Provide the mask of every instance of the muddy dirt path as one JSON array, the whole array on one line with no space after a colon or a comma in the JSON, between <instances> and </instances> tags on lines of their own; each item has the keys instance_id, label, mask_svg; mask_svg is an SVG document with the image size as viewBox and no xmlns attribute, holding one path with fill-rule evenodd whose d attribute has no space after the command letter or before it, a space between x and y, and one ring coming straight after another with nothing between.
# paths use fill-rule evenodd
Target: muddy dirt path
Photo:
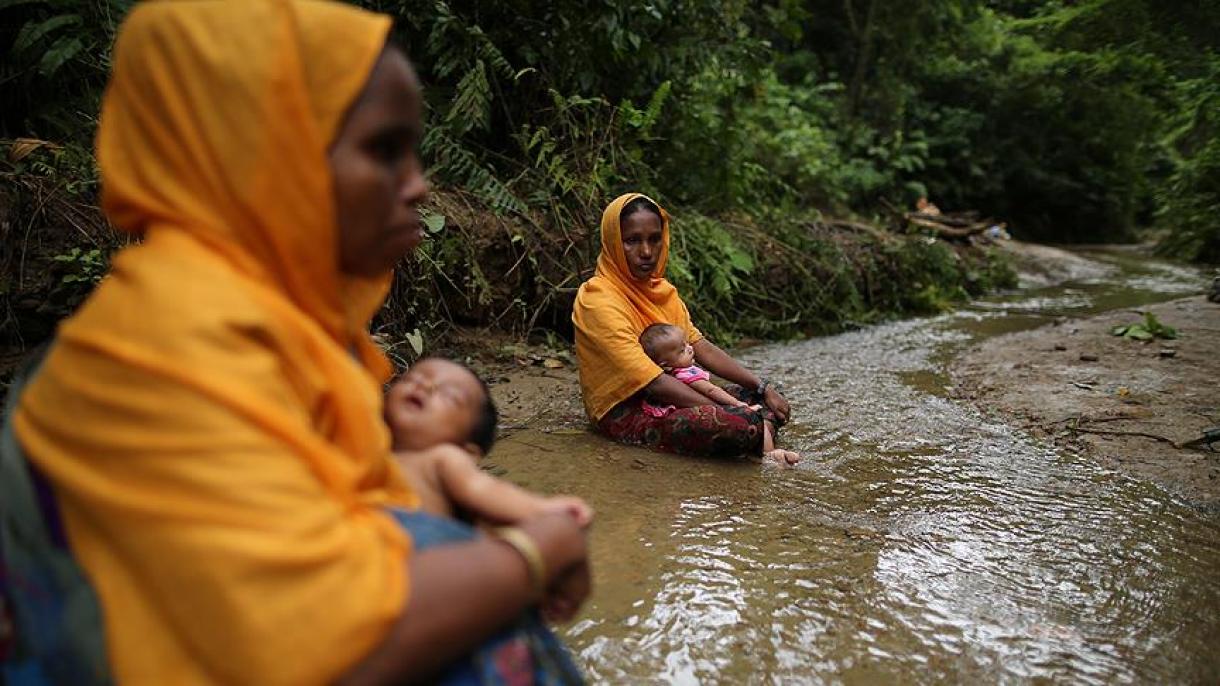
<instances>
[{"instance_id":1,"label":"muddy dirt path","mask_svg":"<svg viewBox=\"0 0 1220 686\"><path fill-rule=\"evenodd\" d=\"M1035 330L1075 332L1081 342L1092 334L1078 320L1106 311L1121 319L1151 303L1179 300L1200 289L1200 273L1123 254L1090 254L1068 270L1070 281L980 302L941 317L888 324L836 336L743 351L746 363L783 382L797 414L784 440L808 457L796 470L766 469L750 462L689 459L618 446L587 432L570 370L547 370L533 382L502 382L494 389L506 413L506 435L489 460L492 469L533 489L582 494L598 509L593 552L598 586L594 598L564 634L594 681L610 683L823 683L1030 681L1215 683L1220 677L1220 586L1220 516L1180 490L1165 488L1074 446L1059 446L1008 411L981 412L968 395L995 409L988 387L1012 391L1013 370L990 348ZM1190 364L1207 332L1193 331L1182 321L1177 357L1147 363ZM1109 382L1099 367L1085 383L1109 400ZM1137 399L1160 397L1135 381L1116 381ZM1216 402L1204 394L1189 401L1210 421ZM1186 369L1180 382L1197 392L1201 378ZM1121 356L1102 346L1098 361Z\"/></svg>"}]
</instances>

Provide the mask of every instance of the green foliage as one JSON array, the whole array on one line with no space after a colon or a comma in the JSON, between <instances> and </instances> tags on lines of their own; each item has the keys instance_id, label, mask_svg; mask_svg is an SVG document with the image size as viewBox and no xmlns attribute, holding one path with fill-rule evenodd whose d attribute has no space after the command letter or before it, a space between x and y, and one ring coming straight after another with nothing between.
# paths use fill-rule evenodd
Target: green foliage
<instances>
[{"instance_id":1,"label":"green foliage","mask_svg":"<svg viewBox=\"0 0 1220 686\"><path fill-rule=\"evenodd\" d=\"M1172 128L1165 139L1166 155L1174 170L1158 190L1159 221L1170 230L1161 247L1162 252L1194 260L1220 264L1220 54L1208 55L1207 69L1197 78L1180 81L1176 85L1175 99L1180 105Z\"/></svg>"},{"instance_id":2,"label":"green foliage","mask_svg":"<svg viewBox=\"0 0 1220 686\"><path fill-rule=\"evenodd\" d=\"M682 293L696 293L706 309L715 311L725 309L716 305L727 305L733 294L739 290L743 279L749 278L755 267L755 261L744 245L739 245L723 224L704 216L695 215L681 223L681 230L675 230L671 244L671 257L666 274Z\"/></svg>"},{"instance_id":3,"label":"green foliage","mask_svg":"<svg viewBox=\"0 0 1220 686\"><path fill-rule=\"evenodd\" d=\"M1178 337L1176 328L1162 324L1151 312L1145 312L1144 322L1117 326L1111 330L1111 335L1120 336L1128 339L1146 342L1159 338L1172 340Z\"/></svg>"},{"instance_id":4,"label":"green foliage","mask_svg":"<svg viewBox=\"0 0 1220 686\"><path fill-rule=\"evenodd\" d=\"M73 247L66 253L54 255L51 259L56 262L64 263L66 267L66 272L61 278L61 284L72 284L77 283L95 285L102 279L108 269L108 260L101 250L95 248L83 251L78 247Z\"/></svg>"},{"instance_id":5,"label":"green foliage","mask_svg":"<svg viewBox=\"0 0 1220 686\"><path fill-rule=\"evenodd\" d=\"M778 336L832 330L902 312L932 312L989 289L1014 287L1015 277L997 256L923 239L835 228L823 217L853 215L883 222L926 194L944 210L973 209L1006 222L1017 237L1056 241L1126 240L1153 221L1165 231L1164 251L1191 259L1220 261L1220 56L1220 4L1118 0L918 0L763 0L535 1L350 0L397 17L394 39L408 49L425 86L426 133L421 146L437 198L423 217L430 240L413 263L401 269L383 324L406 336L402 355L417 354L451 322L488 324L518 331L566 328L570 296L596 259L600 210L611 197L635 189L659 198L676 216L671 273L709 334ZM7 162L16 205L69 236L82 222L79 207L96 205L97 176L88 152L115 29L132 0L1 0L0 137L45 139L56 144ZM52 258L60 288L85 288L96 280L87 257L107 244L55 247ZM36 200L52 187L66 214L53 218Z\"/></svg>"},{"instance_id":6,"label":"green foliage","mask_svg":"<svg viewBox=\"0 0 1220 686\"><path fill-rule=\"evenodd\" d=\"M88 142L101 92L110 66L109 51L118 25L135 0L0 0L0 47L4 56L0 63L0 95L6 104L0 119L0 137L34 134L59 140L74 139L81 143Z\"/></svg>"}]
</instances>

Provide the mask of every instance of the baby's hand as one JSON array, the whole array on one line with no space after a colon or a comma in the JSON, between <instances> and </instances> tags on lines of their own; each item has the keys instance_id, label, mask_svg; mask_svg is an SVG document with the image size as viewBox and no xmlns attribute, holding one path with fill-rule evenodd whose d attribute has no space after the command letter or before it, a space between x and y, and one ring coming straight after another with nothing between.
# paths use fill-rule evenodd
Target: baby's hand
<instances>
[{"instance_id":1,"label":"baby's hand","mask_svg":"<svg viewBox=\"0 0 1220 686\"><path fill-rule=\"evenodd\" d=\"M591 507L581 498L574 496L554 496L545 499L543 512L560 512L565 513L573 517L581 528L586 528L591 524L594 513Z\"/></svg>"}]
</instances>

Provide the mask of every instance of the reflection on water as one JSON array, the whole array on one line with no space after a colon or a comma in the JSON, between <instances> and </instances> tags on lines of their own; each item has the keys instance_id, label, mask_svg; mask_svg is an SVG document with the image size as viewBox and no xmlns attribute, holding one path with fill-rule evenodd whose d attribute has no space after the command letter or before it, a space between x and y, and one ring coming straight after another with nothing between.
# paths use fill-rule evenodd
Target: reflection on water
<instances>
[{"instance_id":1,"label":"reflection on water","mask_svg":"<svg viewBox=\"0 0 1220 686\"><path fill-rule=\"evenodd\" d=\"M1220 522L1159 490L1053 449L944 397L944 365L958 349L979 337L1046 323L1051 316L1130 306L1175 294L1200 281L1188 272L1156 265L1119 265L1154 286L1099 282L1013 297L937 318L896 323L828 338L750 349L746 363L783 382L798 414L784 439L808 457L796 471L670 456L616 446L595 436L525 431L503 440L491 461L515 481L540 490L581 493L598 509L593 550L598 584L592 602L564 633L593 680L611 683L1002 682L1052 679L1086 683L1137 682L1217 683L1220 676Z\"/></svg>"}]
</instances>

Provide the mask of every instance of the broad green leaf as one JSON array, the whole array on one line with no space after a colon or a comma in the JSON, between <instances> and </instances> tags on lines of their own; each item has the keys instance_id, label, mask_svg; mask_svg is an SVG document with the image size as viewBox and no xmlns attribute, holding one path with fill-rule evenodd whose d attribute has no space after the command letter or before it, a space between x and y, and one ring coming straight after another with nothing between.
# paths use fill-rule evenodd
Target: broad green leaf
<instances>
[{"instance_id":1,"label":"broad green leaf","mask_svg":"<svg viewBox=\"0 0 1220 686\"><path fill-rule=\"evenodd\" d=\"M24 25L19 32L12 46L12 52L17 53L23 52L40 41L43 37L60 28L81 23L81 17L75 13L70 15L61 15L39 22L31 22Z\"/></svg>"},{"instance_id":2,"label":"broad green leaf","mask_svg":"<svg viewBox=\"0 0 1220 686\"><path fill-rule=\"evenodd\" d=\"M731 249L728 253L730 264L736 269L747 272L751 272L754 267L754 262L750 255L739 250Z\"/></svg>"},{"instance_id":3,"label":"broad green leaf","mask_svg":"<svg viewBox=\"0 0 1220 686\"><path fill-rule=\"evenodd\" d=\"M405 335L406 340L410 345L417 356L422 355L424 350L424 339L421 331L418 328Z\"/></svg>"},{"instance_id":4,"label":"broad green leaf","mask_svg":"<svg viewBox=\"0 0 1220 686\"><path fill-rule=\"evenodd\" d=\"M14 7L27 4L42 4L46 2L46 0L0 0L0 10L8 9Z\"/></svg>"},{"instance_id":5,"label":"broad green leaf","mask_svg":"<svg viewBox=\"0 0 1220 686\"><path fill-rule=\"evenodd\" d=\"M421 214L421 219L424 224L427 233L435 235L443 230L446 225L446 216L438 213L427 212Z\"/></svg>"},{"instance_id":6,"label":"broad green leaf","mask_svg":"<svg viewBox=\"0 0 1220 686\"><path fill-rule=\"evenodd\" d=\"M52 76L65 63L80 53L84 46L83 41L79 38L60 37L55 43L43 56L39 64L39 72L44 76Z\"/></svg>"}]
</instances>

